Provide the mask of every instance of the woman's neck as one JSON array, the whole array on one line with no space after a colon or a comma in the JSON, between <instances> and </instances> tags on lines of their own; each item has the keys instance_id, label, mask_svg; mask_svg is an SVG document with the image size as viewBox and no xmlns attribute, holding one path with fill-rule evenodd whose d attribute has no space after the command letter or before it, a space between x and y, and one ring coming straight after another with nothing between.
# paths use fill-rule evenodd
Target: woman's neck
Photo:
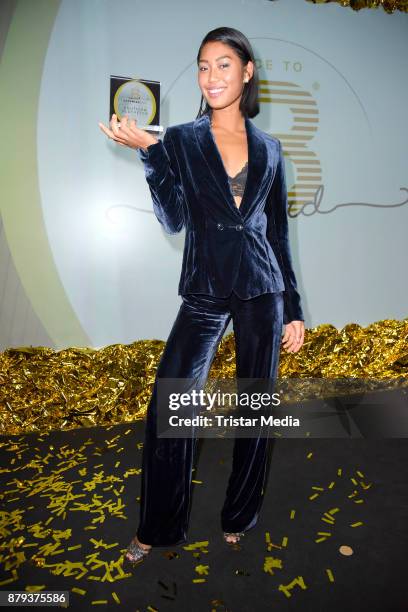
<instances>
[{"instance_id":1,"label":"woman's neck","mask_svg":"<svg viewBox=\"0 0 408 612\"><path fill-rule=\"evenodd\" d=\"M219 128L228 132L232 132L236 133L245 130L245 120L244 116L240 113L235 113L227 112L223 109L219 110L210 112L210 117L211 127L215 128Z\"/></svg>"}]
</instances>

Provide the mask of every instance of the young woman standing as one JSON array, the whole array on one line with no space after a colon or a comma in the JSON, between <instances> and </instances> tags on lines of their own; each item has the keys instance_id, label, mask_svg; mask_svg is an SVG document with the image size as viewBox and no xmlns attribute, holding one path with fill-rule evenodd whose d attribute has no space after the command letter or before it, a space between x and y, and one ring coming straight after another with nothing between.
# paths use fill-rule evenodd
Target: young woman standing
<instances>
[{"instance_id":1,"label":"young woman standing","mask_svg":"<svg viewBox=\"0 0 408 612\"><path fill-rule=\"evenodd\" d=\"M109 128L99 124L104 133L120 144L136 149L144 164L156 216L168 233L176 233L186 226L186 241L179 290L182 302L159 363L152 395L147 412L145 442L143 447L140 522L137 534L127 548L126 558L132 563L146 557L152 546L168 546L186 542L191 503L191 477L197 438L157 438L157 382L162 378L205 380L228 323L233 320L236 354L236 373L238 378L276 380L281 344L287 352L297 352L304 342L304 319L288 242L287 197L283 157L280 141L257 128L249 119L259 114L258 93L258 76L252 48L247 38L237 29L222 27L209 32L202 41L197 56L198 82L202 95L200 111L195 121L168 128L162 142L123 117L119 128L116 116L112 116ZM226 543L234 543L256 524L262 503L267 474L267 458L275 439L260 436L251 438L236 438L234 442L233 465L221 514L222 529Z\"/></svg>"}]
</instances>

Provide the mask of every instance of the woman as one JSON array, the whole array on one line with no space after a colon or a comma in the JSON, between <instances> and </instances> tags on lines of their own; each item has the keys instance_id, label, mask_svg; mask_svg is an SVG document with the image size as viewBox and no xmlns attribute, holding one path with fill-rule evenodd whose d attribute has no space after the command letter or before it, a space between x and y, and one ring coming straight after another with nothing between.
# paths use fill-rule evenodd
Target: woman
<instances>
[{"instance_id":1,"label":"woman","mask_svg":"<svg viewBox=\"0 0 408 612\"><path fill-rule=\"evenodd\" d=\"M202 94L200 111L195 121L168 128L162 142L123 117L119 128L114 114L108 128L99 124L104 133L121 145L135 148L143 162L156 216L168 233L178 233L185 225L186 237L179 289L182 303L161 357L148 410L142 464L141 517L137 534L128 547L126 557L131 563L145 558L152 546L167 546L185 542L190 511L191 476L196 442L194 435L185 439L157 438L157 380L163 378L205 380L225 329L232 317L235 337L237 378L276 380L282 329L286 325L282 343L286 352L298 352L304 341L304 320L288 243L287 197L282 150L279 140L261 131L248 119L259 114L257 70L251 45L242 33L232 28L222 27L209 32L202 41L197 55L198 81ZM254 438L236 438L234 442L233 466L221 515L224 538L228 544L236 543L245 532L257 523L266 479L267 457L274 440L259 436Z\"/></svg>"}]
</instances>

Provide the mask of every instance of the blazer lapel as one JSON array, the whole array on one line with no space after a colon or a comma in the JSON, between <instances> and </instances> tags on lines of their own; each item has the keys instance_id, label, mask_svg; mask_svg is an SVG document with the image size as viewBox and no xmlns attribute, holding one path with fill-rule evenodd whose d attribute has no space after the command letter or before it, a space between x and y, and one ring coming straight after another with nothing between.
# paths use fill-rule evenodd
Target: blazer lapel
<instances>
[{"instance_id":1,"label":"blazer lapel","mask_svg":"<svg viewBox=\"0 0 408 612\"><path fill-rule=\"evenodd\" d=\"M248 149L248 167L247 178L244 192L239 209L236 205L230 187L226 170L223 163L221 155L217 146L211 130L210 119L209 115L205 114L194 121L194 132L202 155L223 197L238 217L243 218L250 204L254 202L259 188L266 174L267 170L268 157L266 145L263 138L258 132L256 127L249 118L245 118L245 124L247 133Z\"/></svg>"}]
</instances>

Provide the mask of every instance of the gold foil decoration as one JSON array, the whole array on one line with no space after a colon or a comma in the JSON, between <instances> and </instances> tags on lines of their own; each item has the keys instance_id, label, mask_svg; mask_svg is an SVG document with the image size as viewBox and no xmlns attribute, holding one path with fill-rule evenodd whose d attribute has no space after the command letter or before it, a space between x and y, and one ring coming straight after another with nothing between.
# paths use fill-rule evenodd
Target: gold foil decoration
<instances>
[{"instance_id":1,"label":"gold foil decoration","mask_svg":"<svg viewBox=\"0 0 408 612\"><path fill-rule=\"evenodd\" d=\"M141 340L128 345L116 344L100 349L74 347L58 351L45 347L21 347L7 349L0 354L0 435L11 435L99 426L111 426L144 418L151 395L157 366L166 342L158 340ZM351 323L339 330L329 323L305 330L304 344L297 353L288 353L282 348L280 357L279 378L306 378L327 379L349 377L355 378L396 379L408 375L408 318L401 321L385 319L364 327ZM235 337L231 332L221 340L208 378L227 379L235 376Z\"/></svg>"},{"instance_id":2,"label":"gold foil decoration","mask_svg":"<svg viewBox=\"0 0 408 612\"><path fill-rule=\"evenodd\" d=\"M330 2L338 2L341 6L350 8L356 11L363 9L377 9L382 7L384 11L390 14L397 10L403 12L408 12L408 0L306 0L315 4L322 4Z\"/></svg>"}]
</instances>

